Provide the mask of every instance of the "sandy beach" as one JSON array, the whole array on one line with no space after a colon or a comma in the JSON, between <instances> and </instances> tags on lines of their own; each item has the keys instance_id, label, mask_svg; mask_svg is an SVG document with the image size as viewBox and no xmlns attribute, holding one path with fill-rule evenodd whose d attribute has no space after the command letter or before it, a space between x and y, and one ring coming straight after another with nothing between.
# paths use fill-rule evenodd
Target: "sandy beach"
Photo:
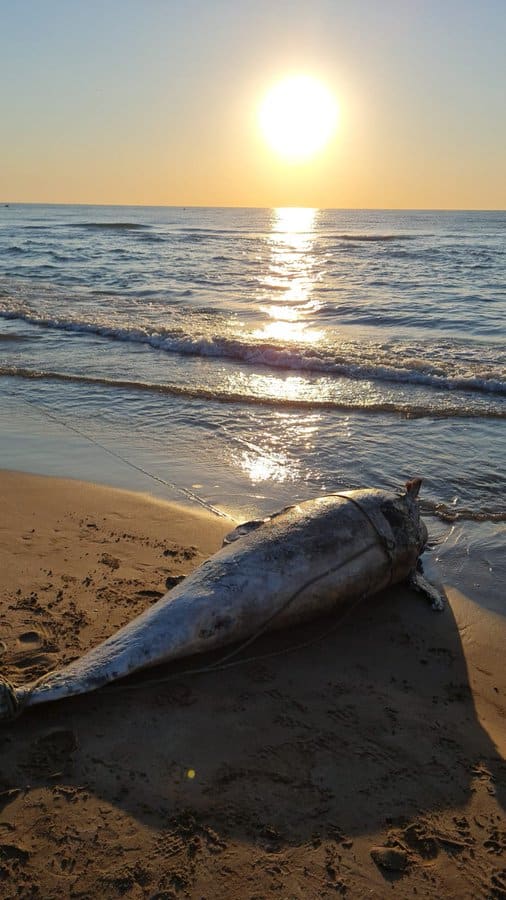
<instances>
[{"instance_id":1,"label":"sandy beach","mask_svg":"<svg viewBox=\"0 0 506 900\"><path fill-rule=\"evenodd\" d=\"M246 653L255 659L232 670L190 677L176 669L173 680L133 690L109 690L28 711L18 720L0 726L2 765L0 776L0 896L55 898L249 898L418 897L499 898L506 897L505 828L506 675L503 662L504 620L450 587L448 608L439 616L418 596L399 586L364 603L342 626L332 631L332 619L261 638ZM0 534L1 586L0 607L1 673L20 685L76 657L134 617L165 592L167 581L188 573L218 548L231 523L215 516L143 495L76 481L2 471ZM316 642L292 653L287 650L311 638Z\"/></svg>"}]
</instances>

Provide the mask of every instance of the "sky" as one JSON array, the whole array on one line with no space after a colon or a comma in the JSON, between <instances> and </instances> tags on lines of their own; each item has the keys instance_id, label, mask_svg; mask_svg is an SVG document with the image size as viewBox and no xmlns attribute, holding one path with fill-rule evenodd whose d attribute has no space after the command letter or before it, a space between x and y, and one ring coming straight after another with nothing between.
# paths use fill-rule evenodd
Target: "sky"
<instances>
[{"instance_id":1,"label":"sky","mask_svg":"<svg viewBox=\"0 0 506 900\"><path fill-rule=\"evenodd\" d=\"M357 208L506 209L506 0L289 0L32 0L0 0L0 201L164 205ZM271 86L292 73L318 77L335 96L340 110L338 126L326 148L309 160L283 160L265 143L258 121L259 104Z\"/></svg>"}]
</instances>

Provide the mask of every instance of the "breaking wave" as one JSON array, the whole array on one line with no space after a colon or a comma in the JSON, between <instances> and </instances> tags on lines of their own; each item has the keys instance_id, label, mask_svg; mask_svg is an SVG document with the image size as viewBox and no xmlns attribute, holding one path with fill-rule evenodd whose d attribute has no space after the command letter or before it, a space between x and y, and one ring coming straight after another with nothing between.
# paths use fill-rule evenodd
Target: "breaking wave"
<instances>
[{"instance_id":1,"label":"breaking wave","mask_svg":"<svg viewBox=\"0 0 506 900\"><path fill-rule=\"evenodd\" d=\"M328 345L315 348L310 345L293 343L287 344L256 340L251 337L230 337L218 335L193 335L180 328L161 328L151 331L148 327L120 326L111 323L69 318L58 318L40 315L23 307L0 309L0 318L7 320L21 320L35 326L67 332L89 334L115 341L145 345L168 353L239 361L250 366L264 366L270 368L354 379L408 384L446 391L461 391L500 396L506 395L506 382L487 373L444 371L438 363L437 372L428 360L422 363L415 357L403 357L400 352L396 358L391 351L378 351L375 358L349 346L342 349Z\"/></svg>"}]
</instances>

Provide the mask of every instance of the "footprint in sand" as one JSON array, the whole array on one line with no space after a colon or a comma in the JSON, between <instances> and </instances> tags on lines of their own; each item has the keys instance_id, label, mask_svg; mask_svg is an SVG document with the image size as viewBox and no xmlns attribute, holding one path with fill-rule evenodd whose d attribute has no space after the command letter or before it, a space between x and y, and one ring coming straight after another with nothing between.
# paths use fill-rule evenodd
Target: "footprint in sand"
<instances>
[{"instance_id":1,"label":"footprint in sand","mask_svg":"<svg viewBox=\"0 0 506 900\"><path fill-rule=\"evenodd\" d=\"M34 659L33 654L42 650L51 652L53 645L53 639L51 633L42 625L37 625L37 627L32 627L25 625L26 630L23 631L16 636L16 655L18 659L25 657L28 659Z\"/></svg>"},{"instance_id":2,"label":"footprint in sand","mask_svg":"<svg viewBox=\"0 0 506 900\"><path fill-rule=\"evenodd\" d=\"M19 643L24 645L39 646L42 642L42 636L36 631L28 631L21 634L18 639Z\"/></svg>"},{"instance_id":3,"label":"footprint in sand","mask_svg":"<svg viewBox=\"0 0 506 900\"><path fill-rule=\"evenodd\" d=\"M25 650L37 649L43 646L47 638L47 634L45 634L43 630L33 629L22 632L17 639L18 644Z\"/></svg>"}]
</instances>

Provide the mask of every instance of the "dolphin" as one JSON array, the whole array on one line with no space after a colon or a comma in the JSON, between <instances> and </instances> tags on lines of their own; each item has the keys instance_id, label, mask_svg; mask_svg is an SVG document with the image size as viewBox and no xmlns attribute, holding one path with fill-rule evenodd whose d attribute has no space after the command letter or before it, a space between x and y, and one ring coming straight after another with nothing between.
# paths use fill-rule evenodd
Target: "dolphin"
<instances>
[{"instance_id":1,"label":"dolphin","mask_svg":"<svg viewBox=\"0 0 506 900\"><path fill-rule=\"evenodd\" d=\"M266 630L282 628L343 608L407 578L414 587L429 595L435 608L442 608L442 595L420 575L419 559L429 536L420 516L417 501L421 480L417 478L406 483L404 491L394 492L370 488L330 494L291 506L262 520L246 523L230 534L221 549L147 610L80 658L24 686L15 686L0 676L0 719L13 718L27 707L89 692L140 670L215 649L237 641L248 644Z\"/></svg>"}]
</instances>

